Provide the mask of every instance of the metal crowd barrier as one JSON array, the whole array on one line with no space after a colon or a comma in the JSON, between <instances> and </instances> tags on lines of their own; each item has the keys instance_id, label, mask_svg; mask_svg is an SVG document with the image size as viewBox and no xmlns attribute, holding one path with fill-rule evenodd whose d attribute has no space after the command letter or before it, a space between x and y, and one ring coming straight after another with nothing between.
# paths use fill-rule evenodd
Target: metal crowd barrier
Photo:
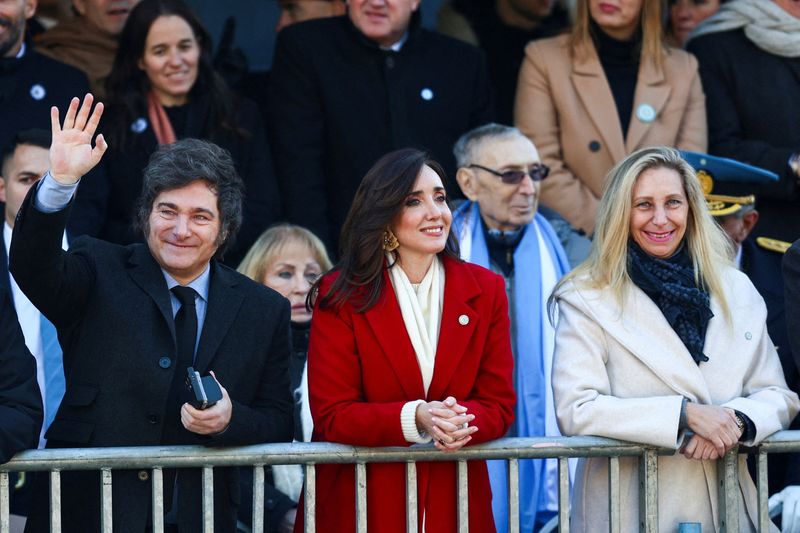
<instances>
[{"instance_id":1,"label":"metal crowd barrier","mask_svg":"<svg viewBox=\"0 0 800 533\"><path fill-rule=\"evenodd\" d=\"M315 464L352 463L356 470L356 524L358 533L367 532L366 464L386 462L405 463L407 533L418 532L416 461L457 461L458 499L457 520L459 533L468 532L467 484L467 460L503 459L508 461L509 483L509 533L519 533L518 460L523 459L557 458L559 467L559 533L569 531L569 478L568 459L578 457L609 457L609 531L620 533L619 457L640 457L640 531L654 533L658 531L657 456L671 451L597 437L556 437L550 438L507 438L445 454L430 446L367 448L327 443L268 444L231 448L209 448L197 446L100 448L32 450L18 454L9 462L0 466L0 533L9 533L9 472L50 471L50 520L52 533L61 533L60 472L66 470L96 470L101 472L101 531L112 533L112 469L151 469L153 500L153 533L163 533L163 495L162 468L202 468L203 520L204 533L213 533L213 468L227 466L251 466L253 470L253 533L263 533L264 467L279 464L305 464L305 532L315 533ZM769 531L767 480L767 454L800 451L800 431L783 431L772 436L753 451L757 454L758 530L764 532ZM718 461L720 476L720 522L723 531L739 532L737 449Z\"/></svg>"}]
</instances>

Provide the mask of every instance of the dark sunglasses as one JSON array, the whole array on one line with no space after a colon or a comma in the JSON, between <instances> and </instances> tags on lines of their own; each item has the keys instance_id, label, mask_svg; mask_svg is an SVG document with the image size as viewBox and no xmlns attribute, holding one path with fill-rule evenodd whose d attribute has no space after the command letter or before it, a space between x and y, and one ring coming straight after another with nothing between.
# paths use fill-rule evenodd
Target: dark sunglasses
<instances>
[{"instance_id":1,"label":"dark sunglasses","mask_svg":"<svg viewBox=\"0 0 800 533\"><path fill-rule=\"evenodd\" d=\"M529 176L535 183L544 180L548 175L550 169L545 164L532 164L527 170L512 170L501 172L476 164L470 164L468 168L477 168L483 170L501 178L502 182L511 185L519 184L523 180L525 176Z\"/></svg>"}]
</instances>

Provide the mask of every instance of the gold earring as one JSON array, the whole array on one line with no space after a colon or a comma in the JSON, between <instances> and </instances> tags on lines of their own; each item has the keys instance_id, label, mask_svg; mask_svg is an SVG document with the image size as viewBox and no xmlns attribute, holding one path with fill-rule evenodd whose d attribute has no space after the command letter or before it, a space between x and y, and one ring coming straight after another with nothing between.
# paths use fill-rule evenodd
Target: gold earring
<instances>
[{"instance_id":1,"label":"gold earring","mask_svg":"<svg viewBox=\"0 0 800 533\"><path fill-rule=\"evenodd\" d=\"M388 229L383 232L383 250L387 252L391 252L399 247L399 243L395 235L391 230Z\"/></svg>"}]
</instances>

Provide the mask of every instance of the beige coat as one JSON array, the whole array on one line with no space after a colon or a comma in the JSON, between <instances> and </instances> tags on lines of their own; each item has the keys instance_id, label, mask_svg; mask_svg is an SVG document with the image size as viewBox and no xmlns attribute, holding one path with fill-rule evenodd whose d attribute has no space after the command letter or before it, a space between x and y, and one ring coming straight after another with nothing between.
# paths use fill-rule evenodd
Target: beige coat
<instances>
[{"instance_id":1,"label":"beige coat","mask_svg":"<svg viewBox=\"0 0 800 533\"><path fill-rule=\"evenodd\" d=\"M726 297L731 308L731 321L727 321L717 301L712 298L711 307L714 316L708 326L704 351L710 360L698 366L653 301L634 285L629 286L621 309L610 290L576 289L572 282L559 293L555 356L552 379L559 427L564 435L595 435L675 449L682 445L683 435L678 432L680 410L683 396L694 402L730 407L748 415L758 430L753 445L777 430L786 428L800 406L797 395L787 388L776 351L766 331L766 310L763 300L745 275L729 267L725 272ZM701 522L704 533L719 531L716 462L691 460L678 453L658 458L658 531L676 531L679 522ZM572 503L571 531L608 531L608 495L607 459L591 458L579 461ZM620 460L621 531L638 530L638 462L634 457ZM746 468L744 456L740 456L739 477L743 499L740 503L740 530L748 532L757 521L756 492Z\"/></svg>"},{"instance_id":2,"label":"beige coat","mask_svg":"<svg viewBox=\"0 0 800 533\"><path fill-rule=\"evenodd\" d=\"M515 108L515 123L535 144L544 163L551 168L551 175L542 183L541 196L543 203L559 212L573 225L591 234L594 230L595 218L605 176L614 164L638 149L650 146L665 145L687 150L705 152L707 147L707 131L704 98L696 60L692 55L678 49L667 49L661 69L651 62L643 62L639 71L627 139L623 136L613 95L594 47L583 58L571 57L568 34L553 38L534 41L527 46L519 77ZM637 110L646 103L655 111L655 119L648 123L637 118Z\"/></svg>"}]
</instances>

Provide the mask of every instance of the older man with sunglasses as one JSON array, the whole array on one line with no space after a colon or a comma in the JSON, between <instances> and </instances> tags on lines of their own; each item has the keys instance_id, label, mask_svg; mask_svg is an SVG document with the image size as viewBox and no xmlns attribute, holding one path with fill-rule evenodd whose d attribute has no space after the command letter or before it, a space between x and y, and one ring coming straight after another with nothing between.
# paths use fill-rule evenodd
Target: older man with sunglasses
<instances>
[{"instance_id":1,"label":"older man with sunglasses","mask_svg":"<svg viewBox=\"0 0 800 533\"><path fill-rule=\"evenodd\" d=\"M512 347L514 355L517 402L515 422L507 436L517 437L558 435L550 383L554 330L547 317L547 299L555 284L570 268L570 261L559 237L559 232L568 244L575 261L584 259L589 250L589 240L573 231L563 219L557 222L560 232L537 210L541 183L548 175L548 168L541 163L537 150L528 138L515 128L496 124L488 124L465 133L454 146L454 153L458 167L456 178L467 200L454 212L453 225L460 239L462 258L491 269L505 277L510 310ZM557 464L555 460L519 461L519 479L520 531L537 531L557 514ZM499 533L506 531L508 522L506 468L504 461L493 461L489 463L495 521Z\"/></svg>"}]
</instances>

